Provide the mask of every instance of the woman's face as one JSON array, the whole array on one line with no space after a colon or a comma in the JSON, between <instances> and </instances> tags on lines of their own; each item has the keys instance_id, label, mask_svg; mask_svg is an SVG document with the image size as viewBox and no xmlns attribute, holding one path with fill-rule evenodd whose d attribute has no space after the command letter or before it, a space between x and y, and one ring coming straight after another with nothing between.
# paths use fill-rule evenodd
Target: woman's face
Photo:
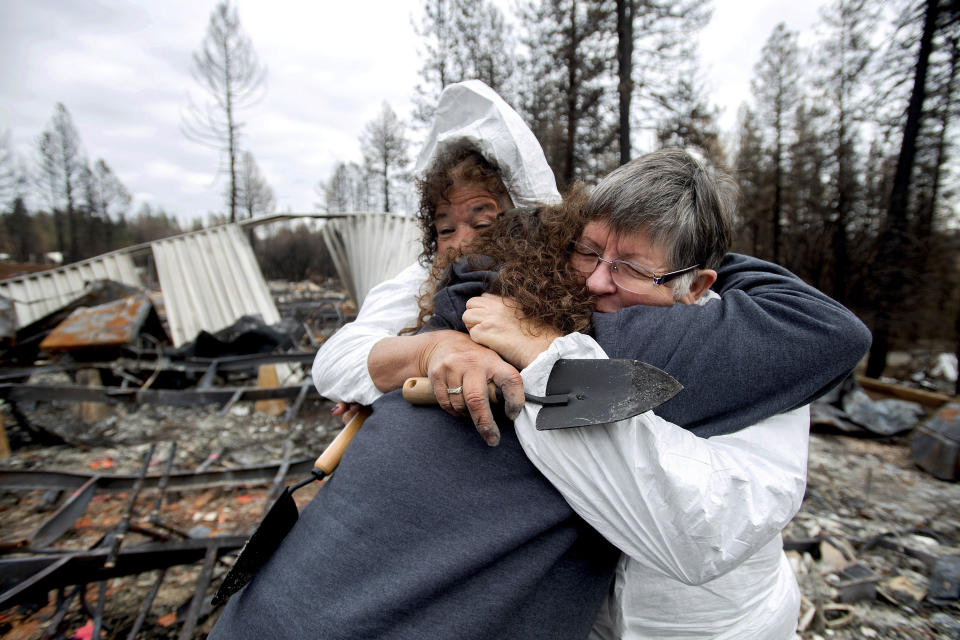
<instances>
[{"instance_id":1,"label":"woman's face","mask_svg":"<svg viewBox=\"0 0 960 640\"><path fill-rule=\"evenodd\" d=\"M472 240L477 230L490 226L495 221L496 217L504 208L495 195L483 187L475 183L456 182L445 192L446 199L437 204L434 224L437 234L437 253L442 254L458 249L464 244Z\"/></svg>"},{"instance_id":2,"label":"woman's face","mask_svg":"<svg viewBox=\"0 0 960 640\"><path fill-rule=\"evenodd\" d=\"M655 273L663 273L669 271L663 249L652 244L645 233L617 234L603 221L592 221L585 226L579 242L592 249L605 260L623 260L642 266ZM594 309L601 312L614 312L620 309L636 305L671 306L675 303L672 287L667 284L659 285L649 284L639 292L628 291L616 285L613 280L610 265L600 261L591 273L585 275L587 288L596 298Z\"/></svg>"}]
</instances>

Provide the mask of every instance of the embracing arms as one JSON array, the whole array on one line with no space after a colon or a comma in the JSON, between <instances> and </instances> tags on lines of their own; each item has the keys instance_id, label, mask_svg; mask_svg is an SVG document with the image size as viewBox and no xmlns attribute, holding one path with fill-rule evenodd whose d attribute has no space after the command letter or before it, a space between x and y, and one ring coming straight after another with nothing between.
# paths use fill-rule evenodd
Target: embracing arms
<instances>
[{"instance_id":1,"label":"embracing arms","mask_svg":"<svg viewBox=\"0 0 960 640\"><path fill-rule=\"evenodd\" d=\"M418 309L416 299L418 291L429 273L425 268L415 262L393 278L382 283L370 291L354 322L346 324L322 344L315 358L312 370L313 380L321 396L337 401L370 405L384 392L375 385L368 371L367 362L371 350L378 341L396 334L415 323Z\"/></svg>"},{"instance_id":2,"label":"embracing arms","mask_svg":"<svg viewBox=\"0 0 960 640\"><path fill-rule=\"evenodd\" d=\"M523 402L522 384L519 373L491 350L472 341L468 335L460 331L440 330L413 335L397 336L399 332L416 324L418 314L417 295L429 272L415 263L396 276L371 290L355 321L345 325L323 344L315 357L312 372L315 385L322 396L341 402L369 405L385 392L400 388L407 377L426 376L431 379L441 407L453 414L470 414L483 438L490 444L496 444L499 436L486 394L487 381L492 381L503 389L508 415L517 415ZM463 384L462 398L451 398L444 390Z\"/></svg>"}]
</instances>

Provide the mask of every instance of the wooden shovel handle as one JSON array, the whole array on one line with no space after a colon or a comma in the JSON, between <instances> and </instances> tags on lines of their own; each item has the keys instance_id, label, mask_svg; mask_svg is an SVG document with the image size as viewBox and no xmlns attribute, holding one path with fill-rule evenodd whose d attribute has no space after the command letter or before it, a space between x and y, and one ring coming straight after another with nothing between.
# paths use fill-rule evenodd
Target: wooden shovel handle
<instances>
[{"instance_id":1,"label":"wooden shovel handle","mask_svg":"<svg viewBox=\"0 0 960 640\"><path fill-rule=\"evenodd\" d=\"M411 377L406 380L402 388L402 394L404 399L409 403L415 405L434 405L438 404L433 389L431 381L425 377ZM493 402L498 402L497 391L497 386L492 382L488 382L489 399Z\"/></svg>"},{"instance_id":2,"label":"wooden shovel handle","mask_svg":"<svg viewBox=\"0 0 960 640\"><path fill-rule=\"evenodd\" d=\"M325 475L330 475L337 467L345 450L364 422L371 412L368 408L361 408L351 421L346 425L331 443L316 460L314 467L323 471Z\"/></svg>"}]
</instances>

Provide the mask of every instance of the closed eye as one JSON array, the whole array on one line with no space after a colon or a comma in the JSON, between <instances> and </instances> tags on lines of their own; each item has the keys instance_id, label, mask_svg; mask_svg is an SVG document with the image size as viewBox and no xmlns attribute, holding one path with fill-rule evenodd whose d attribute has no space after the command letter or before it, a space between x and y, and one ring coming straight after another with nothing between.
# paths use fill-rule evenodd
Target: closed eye
<instances>
[{"instance_id":1,"label":"closed eye","mask_svg":"<svg viewBox=\"0 0 960 640\"><path fill-rule=\"evenodd\" d=\"M573 242L573 251L578 254L584 256L595 258L601 256L600 252L587 245L585 245L579 242Z\"/></svg>"},{"instance_id":2,"label":"closed eye","mask_svg":"<svg viewBox=\"0 0 960 640\"><path fill-rule=\"evenodd\" d=\"M618 269L623 271L627 275L643 279L653 279L656 275L644 267L625 261L619 260L615 262Z\"/></svg>"}]
</instances>

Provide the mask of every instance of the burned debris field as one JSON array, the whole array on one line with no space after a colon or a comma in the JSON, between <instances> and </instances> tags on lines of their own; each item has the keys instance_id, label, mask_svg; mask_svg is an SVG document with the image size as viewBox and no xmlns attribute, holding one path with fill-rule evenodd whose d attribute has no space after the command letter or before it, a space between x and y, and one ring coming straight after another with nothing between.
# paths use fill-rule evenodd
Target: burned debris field
<instances>
[{"instance_id":1,"label":"burned debris field","mask_svg":"<svg viewBox=\"0 0 960 640\"><path fill-rule=\"evenodd\" d=\"M211 600L246 540L284 486L308 477L314 461L342 427L329 402L316 393L308 372L318 345L355 312L340 283L264 283L279 320L268 324L255 314L243 314L222 330L196 332L194 339L170 345L171 308L159 294L148 295L112 281L86 285L83 296L52 310L10 335L0 371L0 406L5 438L0 478L0 639L67 638L205 638L221 611ZM813 407L807 493L801 510L782 534L804 598L798 630L800 638L870 638L943 639L960 637L960 490L958 483L958 405L945 371L931 355L917 353L904 358L898 382L853 378ZM315 482L294 494L300 508L323 486Z\"/></svg>"},{"instance_id":2,"label":"burned debris field","mask_svg":"<svg viewBox=\"0 0 960 640\"><path fill-rule=\"evenodd\" d=\"M308 373L318 343L351 314L343 294L306 283L296 285L271 284L271 294L288 318L269 328L256 317L244 317L220 332L203 333L178 351L154 347L156 313L149 301L136 295L102 303L102 298L130 292L114 286L91 286L86 304L76 306L44 345L71 343L73 348L23 367L23 357L2 371L4 457L0 465L0 577L0 638L81 637L205 637L214 618L209 598L242 545L286 481L307 477L315 459L342 426L330 413L331 403L317 396ZM314 485L295 494L301 505L317 491ZM122 336L119 344L102 345L107 332Z\"/></svg>"}]
</instances>

